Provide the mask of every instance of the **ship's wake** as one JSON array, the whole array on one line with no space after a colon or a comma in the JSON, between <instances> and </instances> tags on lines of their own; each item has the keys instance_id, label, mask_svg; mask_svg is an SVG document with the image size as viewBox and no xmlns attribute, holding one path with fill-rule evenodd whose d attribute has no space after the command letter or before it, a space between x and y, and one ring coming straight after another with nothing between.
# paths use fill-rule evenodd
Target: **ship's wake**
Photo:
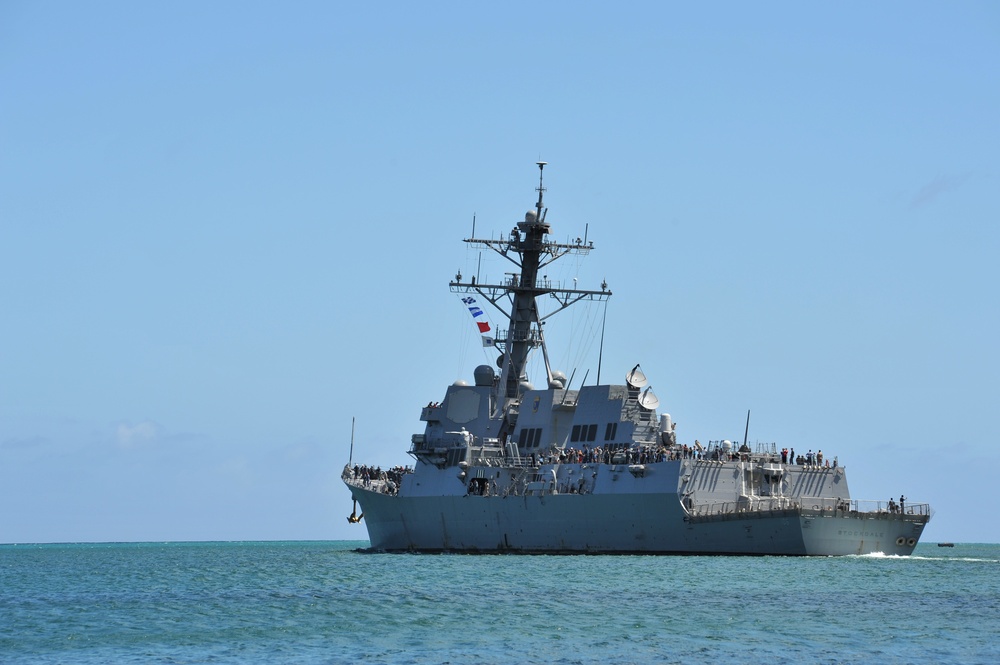
<instances>
[{"instance_id":1,"label":"ship's wake","mask_svg":"<svg viewBox=\"0 0 1000 665\"><path fill-rule=\"evenodd\" d=\"M900 560L910 561L955 562L982 563L1000 564L1000 559L990 558L964 557L940 556L936 557L932 556L907 555L887 554L880 552L874 552L872 553L857 555L848 555L848 558L875 559Z\"/></svg>"}]
</instances>

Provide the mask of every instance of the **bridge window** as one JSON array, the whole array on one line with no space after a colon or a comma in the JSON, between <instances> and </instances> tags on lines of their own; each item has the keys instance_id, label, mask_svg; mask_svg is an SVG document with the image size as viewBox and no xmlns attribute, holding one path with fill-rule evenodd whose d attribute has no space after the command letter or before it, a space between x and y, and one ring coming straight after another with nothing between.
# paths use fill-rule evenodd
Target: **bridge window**
<instances>
[{"instance_id":1,"label":"bridge window","mask_svg":"<svg viewBox=\"0 0 1000 665\"><path fill-rule=\"evenodd\" d=\"M522 449L527 448L538 447L541 440L542 428L525 428L520 431L518 437L518 444Z\"/></svg>"}]
</instances>

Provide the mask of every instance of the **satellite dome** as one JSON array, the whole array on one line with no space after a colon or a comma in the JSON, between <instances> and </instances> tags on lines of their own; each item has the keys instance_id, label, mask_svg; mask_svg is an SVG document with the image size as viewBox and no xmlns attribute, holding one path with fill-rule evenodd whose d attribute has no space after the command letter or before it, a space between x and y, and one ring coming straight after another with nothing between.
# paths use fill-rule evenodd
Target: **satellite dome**
<instances>
[{"instance_id":1,"label":"satellite dome","mask_svg":"<svg viewBox=\"0 0 1000 665\"><path fill-rule=\"evenodd\" d=\"M488 365L480 365L474 369L475 385L478 386L492 386L496 374L493 368Z\"/></svg>"},{"instance_id":2,"label":"satellite dome","mask_svg":"<svg viewBox=\"0 0 1000 665\"><path fill-rule=\"evenodd\" d=\"M458 379L451 385L456 386L466 386L470 385L466 381L462 379Z\"/></svg>"},{"instance_id":3,"label":"satellite dome","mask_svg":"<svg viewBox=\"0 0 1000 665\"><path fill-rule=\"evenodd\" d=\"M552 371L552 376L549 382L549 388L554 389L562 389L566 387L567 381L566 374L558 370Z\"/></svg>"},{"instance_id":4,"label":"satellite dome","mask_svg":"<svg viewBox=\"0 0 1000 665\"><path fill-rule=\"evenodd\" d=\"M530 210L525 213L525 222L530 223L534 223L537 218L537 212L534 210Z\"/></svg>"}]
</instances>

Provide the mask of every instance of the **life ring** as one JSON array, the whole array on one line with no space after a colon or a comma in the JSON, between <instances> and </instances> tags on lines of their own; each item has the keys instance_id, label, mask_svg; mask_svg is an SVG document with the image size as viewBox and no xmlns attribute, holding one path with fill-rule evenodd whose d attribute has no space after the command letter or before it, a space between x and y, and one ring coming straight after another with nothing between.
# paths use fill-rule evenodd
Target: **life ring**
<instances>
[{"instance_id":1,"label":"life ring","mask_svg":"<svg viewBox=\"0 0 1000 665\"><path fill-rule=\"evenodd\" d=\"M917 539L915 538L909 538L907 541L907 545L910 547L914 547L917 543Z\"/></svg>"},{"instance_id":2,"label":"life ring","mask_svg":"<svg viewBox=\"0 0 1000 665\"><path fill-rule=\"evenodd\" d=\"M905 537L900 536L902 537L897 538L896 541L896 545L901 547L905 545L906 541Z\"/></svg>"},{"instance_id":3,"label":"life ring","mask_svg":"<svg viewBox=\"0 0 1000 665\"><path fill-rule=\"evenodd\" d=\"M813 510L818 510L819 508L819 506L818 505L814 505L813 508Z\"/></svg>"}]
</instances>

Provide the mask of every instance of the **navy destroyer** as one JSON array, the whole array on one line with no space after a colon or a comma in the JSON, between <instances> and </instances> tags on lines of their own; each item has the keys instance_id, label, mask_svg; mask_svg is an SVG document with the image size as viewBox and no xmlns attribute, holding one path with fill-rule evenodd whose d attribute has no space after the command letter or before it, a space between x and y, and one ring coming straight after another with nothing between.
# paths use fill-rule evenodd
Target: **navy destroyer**
<instances>
[{"instance_id":1,"label":"navy destroyer","mask_svg":"<svg viewBox=\"0 0 1000 665\"><path fill-rule=\"evenodd\" d=\"M565 255L588 255L594 244L585 238L562 243L552 241L543 200L544 162L540 162L536 207L501 238L467 238L466 243L498 253L517 267L495 283L457 276L449 285L476 318L483 314L479 304L496 308L507 322L507 329L490 330L488 322L480 324L484 345L498 350L497 368L484 364L474 370L473 384L461 380L448 387L442 401L429 403L419 414L425 430L412 436L409 452L414 464L385 470L348 463L341 474L355 501L349 522L367 524L371 550L484 553L626 553L775 555L911 554L932 514L929 505L906 500L864 501L850 498L846 467L817 453L798 454L776 445L723 440L682 442L670 414L658 413L659 403L638 363L625 373L622 385L571 385L565 374L552 368L543 330L547 318L581 301L602 302L612 295L605 282L598 291L567 288L551 281L540 269ZM548 387L536 388L528 381L528 359L540 350ZM543 315L538 299L551 298L551 311Z\"/></svg>"}]
</instances>

